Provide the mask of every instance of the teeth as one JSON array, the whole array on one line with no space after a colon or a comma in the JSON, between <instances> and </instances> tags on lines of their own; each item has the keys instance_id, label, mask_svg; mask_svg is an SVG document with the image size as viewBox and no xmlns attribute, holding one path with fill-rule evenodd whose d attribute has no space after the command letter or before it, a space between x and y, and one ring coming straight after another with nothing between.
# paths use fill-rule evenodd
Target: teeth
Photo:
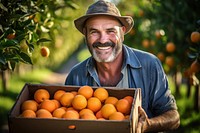
<instances>
[{"instance_id":1,"label":"teeth","mask_svg":"<svg viewBox=\"0 0 200 133\"><path fill-rule=\"evenodd\" d=\"M110 46L106 47L98 47L98 49L105 50L110 48Z\"/></svg>"}]
</instances>

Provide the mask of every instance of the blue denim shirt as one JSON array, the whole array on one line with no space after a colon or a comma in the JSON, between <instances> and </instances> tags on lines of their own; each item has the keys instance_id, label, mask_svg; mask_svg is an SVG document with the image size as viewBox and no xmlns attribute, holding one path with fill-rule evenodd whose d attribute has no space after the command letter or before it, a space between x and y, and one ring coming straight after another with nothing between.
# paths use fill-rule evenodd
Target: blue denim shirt
<instances>
[{"instance_id":1,"label":"blue denim shirt","mask_svg":"<svg viewBox=\"0 0 200 133\"><path fill-rule=\"evenodd\" d=\"M124 65L126 66L128 75L128 82L129 88L141 88L142 94L142 106L146 112L149 118L151 118L161 114L169 110L173 109L177 109L176 102L168 87L168 81L161 64L158 58L152 54L139 50L134 49L129 47L125 45L123 45L124 61ZM74 66L67 77L65 83L67 85L76 85L81 86L85 85L96 86L101 86L95 67L95 62L93 58L89 56L89 58L82 62Z\"/></svg>"}]
</instances>

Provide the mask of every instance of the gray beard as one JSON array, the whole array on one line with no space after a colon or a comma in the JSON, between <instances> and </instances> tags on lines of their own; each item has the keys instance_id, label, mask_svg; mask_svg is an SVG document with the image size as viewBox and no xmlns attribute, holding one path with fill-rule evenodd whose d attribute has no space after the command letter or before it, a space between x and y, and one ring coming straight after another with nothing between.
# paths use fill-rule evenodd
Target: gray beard
<instances>
[{"instance_id":1,"label":"gray beard","mask_svg":"<svg viewBox=\"0 0 200 133\"><path fill-rule=\"evenodd\" d=\"M113 62L122 50L122 44L120 47L114 48L112 53L111 54L107 59L103 59L99 58L95 50L93 48L91 51L94 59L98 62Z\"/></svg>"}]
</instances>

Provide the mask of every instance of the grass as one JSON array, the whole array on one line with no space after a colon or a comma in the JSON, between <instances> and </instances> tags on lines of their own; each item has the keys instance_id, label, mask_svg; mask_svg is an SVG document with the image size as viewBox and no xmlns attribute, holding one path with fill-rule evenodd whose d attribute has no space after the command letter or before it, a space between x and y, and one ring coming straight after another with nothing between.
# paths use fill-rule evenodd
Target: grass
<instances>
[{"instance_id":1,"label":"grass","mask_svg":"<svg viewBox=\"0 0 200 133\"><path fill-rule=\"evenodd\" d=\"M200 124L200 113L194 111L194 97L195 89L193 86L191 89L191 96L189 97L187 97L187 89L186 84L182 84L180 87L180 95L179 97L175 97L176 99L177 104L181 119L181 123L179 129L178 128L177 132L184 133L199 133L200 129L199 122ZM170 87L172 91L172 92L175 96L175 86L173 82L173 80L169 75L169 81Z\"/></svg>"},{"instance_id":2,"label":"grass","mask_svg":"<svg viewBox=\"0 0 200 133\"><path fill-rule=\"evenodd\" d=\"M7 114L10 110L14 103L16 98L23 87L25 83L41 83L46 79L47 79L52 72L50 70L46 69L36 69L31 72L21 75L14 74L10 77L8 91L3 93L1 88L0 93L0 115L1 117L0 122L0 126L7 123ZM185 84L182 84L180 90L181 96L179 97L175 97L177 102L178 109L181 116L181 124L177 132L184 133L184 132L189 133L198 133L200 130L199 124L200 122L200 113L196 112L193 110L194 96L194 88L191 89L192 91L191 95L188 99L186 95L187 91L187 88ZM173 80L169 75L169 81L171 90L174 95L175 93L175 85L173 84ZM0 85L2 84L0 80Z\"/></svg>"}]
</instances>

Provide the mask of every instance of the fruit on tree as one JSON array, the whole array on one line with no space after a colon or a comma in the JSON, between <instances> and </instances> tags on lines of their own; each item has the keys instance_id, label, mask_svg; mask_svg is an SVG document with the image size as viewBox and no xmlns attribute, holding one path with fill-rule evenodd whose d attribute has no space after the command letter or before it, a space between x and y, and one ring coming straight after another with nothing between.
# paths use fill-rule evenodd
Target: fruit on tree
<instances>
[{"instance_id":1,"label":"fruit on tree","mask_svg":"<svg viewBox=\"0 0 200 133\"><path fill-rule=\"evenodd\" d=\"M198 43L200 40L200 33L196 31L194 31L193 33L192 31L190 38L193 43Z\"/></svg>"},{"instance_id":2,"label":"fruit on tree","mask_svg":"<svg viewBox=\"0 0 200 133\"><path fill-rule=\"evenodd\" d=\"M9 34L8 34L6 38L12 40L10 39L14 39L16 36L16 34L15 33L11 33Z\"/></svg>"},{"instance_id":3,"label":"fruit on tree","mask_svg":"<svg viewBox=\"0 0 200 133\"><path fill-rule=\"evenodd\" d=\"M166 51L170 53L173 53L175 51L176 47L174 43L172 42L168 42L166 46Z\"/></svg>"},{"instance_id":4,"label":"fruit on tree","mask_svg":"<svg viewBox=\"0 0 200 133\"><path fill-rule=\"evenodd\" d=\"M48 57L50 53L50 52L49 48L45 46L43 46L40 51L41 55L44 57Z\"/></svg>"},{"instance_id":5,"label":"fruit on tree","mask_svg":"<svg viewBox=\"0 0 200 133\"><path fill-rule=\"evenodd\" d=\"M198 73L200 70L200 62L199 64L198 60L196 60L191 64L190 68L190 72L193 73Z\"/></svg>"}]
</instances>

